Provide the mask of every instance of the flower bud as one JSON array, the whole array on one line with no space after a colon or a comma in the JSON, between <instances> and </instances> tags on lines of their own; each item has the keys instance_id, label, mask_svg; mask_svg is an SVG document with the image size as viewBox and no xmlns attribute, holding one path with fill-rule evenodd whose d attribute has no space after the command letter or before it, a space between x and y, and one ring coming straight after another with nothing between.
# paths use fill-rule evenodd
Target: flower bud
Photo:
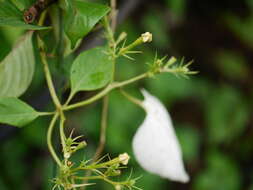
<instances>
[{"instance_id":1,"label":"flower bud","mask_svg":"<svg viewBox=\"0 0 253 190\"><path fill-rule=\"evenodd\" d=\"M71 155L69 152L65 152L67 153L64 153L64 157L65 159L69 159Z\"/></svg>"},{"instance_id":2,"label":"flower bud","mask_svg":"<svg viewBox=\"0 0 253 190\"><path fill-rule=\"evenodd\" d=\"M144 43L149 42L153 41L152 40L152 34L149 32L145 32L147 33L143 33L142 36L141 34L142 40Z\"/></svg>"},{"instance_id":3,"label":"flower bud","mask_svg":"<svg viewBox=\"0 0 253 190\"><path fill-rule=\"evenodd\" d=\"M116 185L115 188L115 190L121 190L121 188L122 190L121 185Z\"/></svg>"},{"instance_id":4,"label":"flower bud","mask_svg":"<svg viewBox=\"0 0 253 190\"><path fill-rule=\"evenodd\" d=\"M165 67L168 67L174 64L177 60L175 57L171 57L165 65Z\"/></svg>"},{"instance_id":5,"label":"flower bud","mask_svg":"<svg viewBox=\"0 0 253 190\"><path fill-rule=\"evenodd\" d=\"M126 32L122 32L119 36L116 42L116 44L118 44L124 40L126 39L127 35L127 33Z\"/></svg>"},{"instance_id":6,"label":"flower bud","mask_svg":"<svg viewBox=\"0 0 253 190\"><path fill-rule=\"evenodd\" d=\"M121 164L126 165L127 165L130 158L128 154L126 153L121 154L119 156L119 160Z\"/></svg>"},{"instance_id":7,"label":"flower bud","mask_svg":"<svg viewBox=\"0 0 253 190\"><path fill-rule=\"evenodd\" d=\"M77 143L79 144L75 147L74 152L87 146L87 145L86 141L81 141L83 142Z\"/></svg>"}]
</instances>

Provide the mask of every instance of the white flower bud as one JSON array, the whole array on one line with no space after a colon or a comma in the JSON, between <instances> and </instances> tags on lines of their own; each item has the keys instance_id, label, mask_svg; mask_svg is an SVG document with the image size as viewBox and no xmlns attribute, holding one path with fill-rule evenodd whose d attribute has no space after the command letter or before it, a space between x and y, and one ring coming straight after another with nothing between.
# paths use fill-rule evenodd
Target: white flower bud
<instances>
[{"instance_id":1,"label":"white flower bud","mask_svg":"<svg viewBox=\"0 0 253 190\"><path fill-rule=\"evenodd\" d=\"M122 190L121 185L116 185L115 188L115 190L121 190L121 188Z\"/></svg>"},{"instance_id":2,"label":"white flower bud","mask_svg":"<svg viewBox=\"0 0 253 190\"><path fill-rule=\"evenodd\" d=\"M69 159L71 155L70 153L66 152L65 154L64 152L64 157L65 159Z\"/></svg>"},{"instance_id":3,"label":"white flower bud","mask_svg":"<svg viewBox=\"0 0 253 190\"><path fill-rule=\"evenodd\" d=\"M121 154L119 156L119 160L121 164L126 165L127 165L130 158L128 154L126 153Z\"/></svg>"},{"instance_id":4,"label":"white flower bud","mask_svg":"<svg viewBox=\"0 0 253 190\"><path fill-rule=\"evenodd\" d=\"M145 32L147 33L143 33L142 36L141 34L142 40L144 43L149 42L153 41L152 40L152 34L149 32Z\"/></svg>"},{"instance_id":5,"label":"white flower bud","mask_svg":"<svg viewBox=\"0 0 253 190\"><path fill-rule=\"evenodd\" d=\"M146 111L146 118L138 129L133 139L133 150L136 158L140 165L146 170L152 173L171 180L185 183L189 181L189 177L185 171L182 159L182 155L179 143L176 136L170 117L166 109L160 101L155 97L151 95L146 91L142 90L145 100L143 101L143 105Z\"/></svg>"}]
</instances>

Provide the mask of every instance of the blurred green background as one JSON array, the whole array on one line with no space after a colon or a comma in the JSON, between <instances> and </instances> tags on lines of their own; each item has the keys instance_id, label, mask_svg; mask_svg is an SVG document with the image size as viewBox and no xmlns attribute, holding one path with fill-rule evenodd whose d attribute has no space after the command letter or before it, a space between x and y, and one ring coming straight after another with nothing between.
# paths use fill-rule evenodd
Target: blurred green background
<instances>
[{"instance_id":1,"label":"blurred green background","mask_svg":"<svg viewBox=\"0 0 253 190\"><path fill-rule=\"evenodd\" d=\"M181 184L162 179L141 169L136 162L132 153L131 140L137 128L141 123L145 115L142 110L126 100L118 91L111 92L110 99L109 121L105 154L109 152L112 157L127 151L132 157L129 167L125 172L126 177L133 169L133 176L143 176L137 183L137 186L145 190L159 189L184 190L253 190L253 119L252 115L253 95L253 0L247 0L214 0L210 1L194 0L140 0L131 11L131 12L118 27L118 31L124 31L128 33L128 43L134 40L142 33L148 31L153 33L153 42L138 48L145 53L135 57L135 62L124 59L120 59L117 65L117 80L123 80L141 73L147 69L147 63L152 61L156 53L162 56L166 55L180 58L185 57L186 61L194 60L192 70L198 70L199 74L193 76L189 79L178 78L172 75L164 74L151 79L147 79L127 88L128 92L141 98L139 89L144 87L159 98L167 107L172 117L178 137L182 146L186 169L191 177L190 183ZM24 129L16 129L12 127L0 127L0 190L48 190L52 187L49 179L55 175L55 167L49 155L46 145L46 134L48 118L37 120ZM75 128L75 134L84 134L89 146L84 151L79 153L76 158L91 158L97 145L99 137L101 108L101 101L87 107L69 113L67 125L70 129ZM50 101L40 64L37 63L36 76L28 92L22 98L36 107L50 109L51 105L46 104ZM0 61L4 58L23 31L8 27L0 28ZM114 188L104 183L99 183L86 189L99 189L108 190ZM121 0L119 4L121 9L127 12L127 7L133 1ZM90 96L89 94L83 93L77 98ZM55 144L60 143L55 135Z\"/></svg>"}]
</instances>

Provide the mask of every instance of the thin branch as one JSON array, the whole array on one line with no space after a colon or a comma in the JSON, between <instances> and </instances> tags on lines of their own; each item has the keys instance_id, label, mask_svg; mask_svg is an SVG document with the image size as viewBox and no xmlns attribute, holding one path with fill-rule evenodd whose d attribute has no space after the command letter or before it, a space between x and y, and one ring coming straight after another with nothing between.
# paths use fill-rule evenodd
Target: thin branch
<instances>
[{"instance_id":1,"label":"thin branch","mask_svg":"<svg viewBox=\"0 0 253 190\"><path fill-rule=\"evenodd\" d=\"M88 99L71 105L63 107L63 110L66 111L70 110L87 105L92 103L103 97L108 94L111 90L125 86L147 77L149 77L149 72L145 73L144 73L128 80L127 80L120 82L115 82L109 85L103 90L94 96Z\"/></svg>"},{"instance_id":2,"label":"thin branch","mask_svg":"<svg viewBox=\"0 0 253 190\"><path fill-rule=\"evenodd\" d=\"M111 28L113 32L114 33L116 29L117 21L117 12L118 14L117 7L117 2L116 0L112 0L110 1L111 7Z\"/></svg>"},{"instance_id":3,"label":"thin branch","mask_svg":"<svg viewBox=\"0 0 253 190\"><path fill-rule=\"evenodd\" d=\"M60 114L56 113L50 123L47 133L47 142L49 150L56 163L57 163L60 168L61 166L62 165L60 160L55 151L52 144L52 133L56 122L59 116L59 115Z\"/></svg>"},{"instance_id":4,"label":"thin branch","mask_svg":"<svg viewBox=\"0 0 253 190\"><path fill-rule=\"evenodd\" d=\"M129 94L121 88L120 91L120 93L128 99L128 100L144 109L145 111L145 106L144 108L142 101L136 98Z\"/></svg>"},{"instance_id":5,"label":"thin branch","mask_svg":"<svg viewBox=\"0 0 253 190\"><path fill-rule=\"evenodd\" d=\"M46 58L46 54L43 50L44 49L44 45L40 38L38 36L38 42L39 46L42 50L40 51L41 60L44 67L44 72L47 83L49 90L50 94L55 105L57 109L61 108L61 104L56 94L55 88L53 83L52 80L51 74L50 72Z\"/></svg>"},{"instance_id":6,"label":"thin branch","mask_svg":"<svg viewBox=\"0 0 253 190\"><path fill-rule=\"evenodd\" d=\"M108 113L109 96L108 95L103 98L103 104L102 115L101 122L100 137L99 146L98 146L95 154L93 158L93 160L94 162L98 160L98 159L101 155L104 149L106 140L106 131L107 127Z\"/></svg>"}]
</instances>

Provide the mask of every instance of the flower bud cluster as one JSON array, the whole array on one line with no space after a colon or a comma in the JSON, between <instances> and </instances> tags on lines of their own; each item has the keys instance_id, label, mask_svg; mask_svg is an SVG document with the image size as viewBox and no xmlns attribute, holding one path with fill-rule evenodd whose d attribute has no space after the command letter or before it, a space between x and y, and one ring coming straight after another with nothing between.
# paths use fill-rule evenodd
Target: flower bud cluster
<instances>
[{"instance_id":1,"label":"flower bud cluster","mask_svg":"<svg viewBox=\"0 0 253 190\"><path fill-rule=\"evenodd\" d=\"M164 57L160 59L156 57L154 60L153 64L150 65L150 75L152 76L156 74L163 73L165 72L174 74L177 76L182 76L186 77L188 75L195 74L198 72L194 71L190 71L189 67L192 63L192 61L185 64L184 63L184 59L183 59L178 63L176 58L175 57L171 57L168 61L165 61L167 57Z\"/></svg>"},{"instance_id":2,"label":"flower bud cluster","mask_svg":"<svg viewBox=\"0 0 253 190\"><path fill-rule=\"evenodd\" d=\"M70 137L67 138L65 142L66 146L64 152L64 157L65 159L69 159L73 153L74 153L79 150L85 148L87 145L86 141L82 141L78 142L76 141L82 137L83 136L77 136L79 137L72 138L72 132L70 136Z\"/></svg>"}]
</instances>

